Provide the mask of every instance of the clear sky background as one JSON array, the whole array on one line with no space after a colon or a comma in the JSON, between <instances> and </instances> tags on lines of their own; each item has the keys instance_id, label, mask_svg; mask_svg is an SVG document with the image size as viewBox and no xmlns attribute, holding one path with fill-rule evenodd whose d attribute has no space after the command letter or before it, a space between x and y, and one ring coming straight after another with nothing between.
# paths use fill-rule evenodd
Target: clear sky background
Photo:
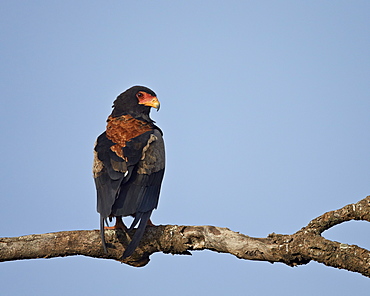
<instances>
[{"instance_id":1,"label":"clear sky background","mask_svg":"<svg viewBox=\"0 0 370 296\"><path fill-rule=\"evenodd\" d=\"M161 102L161 111L151 115L164 132L167 151L167 166L159 207L153 214L155 224L215 225L257 237L265 237L270 233L292 234L319 215L357 201L370 194L370 114L370 33L370 1L30 1L2 1L0 5L1 165L0 236L16 236L65 230L98 229L99 216L96 211L95 189L91 172L94 139L105 129L105 122L116 96L133 85L141 84L153 88ZM364 295L370 288L370 280L358 274L332 268L314 262L294 268L283 265L239 260L230 255L203 251L190 256L152 255L150 264L143 268L134 268L114 261L89 258L81 256L0 263L0 282L2 295L281 295ZM370 249L369 223L349 222L324 233L326 238Z\"/></svg>"}]
</instances>

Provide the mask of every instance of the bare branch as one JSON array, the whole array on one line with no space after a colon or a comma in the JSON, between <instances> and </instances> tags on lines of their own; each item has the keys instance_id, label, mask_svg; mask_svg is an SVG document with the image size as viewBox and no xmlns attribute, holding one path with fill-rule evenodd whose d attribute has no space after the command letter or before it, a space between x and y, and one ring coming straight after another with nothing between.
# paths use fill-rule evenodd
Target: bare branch
<instances>
[{"instance_id":1,"label":"bare branch","mask_svg":"<svg viewBox=\"0 0 370 296\"><path fill-rule=\"evenodd\" d=\"M99 231L95 230L67 231L54 233L38 234L9 238L0 238L0 261L8 261L25 259L61 257L76 255L81 255L99 258L113 259L136 267L145 266L149 261L150 254L158 252L190 255L192 250L211 250L217 252L231 254L241 259L273 262L281 262L291 266L306 264L312 260L334 267L360 273L365 276L370 277L370 252L355 245L348 245L328 240L322 237L321 233L333 226L349 220L361 220L370 221L370 195L357 203L348 205L340 209L326 213L313 220L305 227L291 235L271 234L266 238L254 238L223 228L211 226L190 226L164 225L148 227L139 247L131 257L121 260L123 252L134 232L126 233L119 230L106 230L106 237L109 253L105 254L101 245Z\"/></svg>"}]
</instances>

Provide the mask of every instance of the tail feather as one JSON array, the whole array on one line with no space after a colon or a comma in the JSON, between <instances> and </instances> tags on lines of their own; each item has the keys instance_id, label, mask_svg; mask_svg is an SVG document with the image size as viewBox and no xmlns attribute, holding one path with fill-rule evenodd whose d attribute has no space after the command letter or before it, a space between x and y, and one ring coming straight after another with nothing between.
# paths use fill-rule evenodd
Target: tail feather
<instances>
[{"instance_id":1,"label":"tail feather","mask_svg":"<svg viewBox=\"0 0 370 296\"><path fill-rule=\"evenodd\" d=\"M104 222L106 222L106 218L104 218L101 214L100 219L100 229L101 239L103 247L105 253L108 253L105 240L104 229Z\"/></svg>"},{"instance_id":2,"label":"tail feather","mask_svg":"<svg viewBox=\"0 0 370 296\"><path fill-rule=\"evenodd\" d=\"M139 225L131 241L127 247L123 254L122 259L124 259L132 255L132 254L135 250L139 244L144 233L149 219L152 211L142 213L138 213L135 215L141 217ZM130 229L133 226L131 225Z\"/></svg>"},{"instance_id":3,"label":"tail feather","mask_svg":"<svg viewBox=\"0 0 370 296\"><path fill-rule=\"evenodd\" d=\"M128 230L131 231L137 224L142 217L143 215L142 213L138 214L140 213L136 214L133 221L130 226Z\"/></svg>"}]
</instances>

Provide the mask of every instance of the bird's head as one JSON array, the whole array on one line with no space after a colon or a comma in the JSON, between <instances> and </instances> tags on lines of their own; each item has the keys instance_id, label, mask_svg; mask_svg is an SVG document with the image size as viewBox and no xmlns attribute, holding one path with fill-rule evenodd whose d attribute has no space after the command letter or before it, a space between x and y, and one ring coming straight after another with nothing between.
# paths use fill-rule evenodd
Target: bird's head
<instances>
[{"instance_id":1,"label":"bird's head","mask_svg":"<svg viewBox=\"0 0 370 296\"><path fill-rule=\"evenodd\" d=\"M134 118L143 119L147 121L152 121L149 116L150 108L156 108L158 112L160 107L160 103L155 93L150 89L146 87L142 86L134 86L121 93L113 103L113 110L111 116L115 117L128 114L134 117Z\"/></svg>"}]
</instances>

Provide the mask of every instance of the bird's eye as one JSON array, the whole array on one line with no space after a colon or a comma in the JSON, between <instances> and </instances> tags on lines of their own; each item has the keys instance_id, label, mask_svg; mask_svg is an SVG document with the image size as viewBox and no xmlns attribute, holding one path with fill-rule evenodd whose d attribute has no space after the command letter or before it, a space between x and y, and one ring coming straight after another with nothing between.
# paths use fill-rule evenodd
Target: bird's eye
<instances>
[{"instance_id":1,"label":"bird's eye","mask_svg":"<svg viewBox=\"0 0 370 296\"><path fill-rule=\"evenodd\" d=\"M137 95L138 98L141 98L143 95L140 91Z\"/></svg>"}]
</instances>

